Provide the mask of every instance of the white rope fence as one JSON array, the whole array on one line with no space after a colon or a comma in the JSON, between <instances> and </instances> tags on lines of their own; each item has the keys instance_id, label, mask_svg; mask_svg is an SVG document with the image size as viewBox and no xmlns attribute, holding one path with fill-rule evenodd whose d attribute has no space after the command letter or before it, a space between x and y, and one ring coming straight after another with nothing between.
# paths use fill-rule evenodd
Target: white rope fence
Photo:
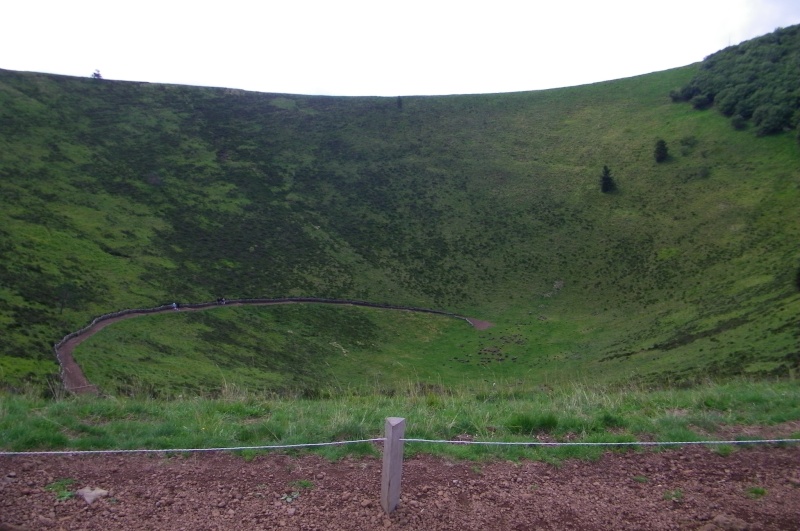
<instances>
[{"instance_id":1,"label":"white rope fence","mask_svg":"<svg viewBox=\"0 0 800 531\"><path fill-rule=\"evenodd\" d=\"M399 442L463 445L542 447L587 446L672 446L695 445L736 445L800 443L800 439L721 440L709 441L639 441L617 442L551 442L531 441L515 442L493 441L443 440L414 438L400 438ZM336 446L364 443L384 442L386 437L366 439L317 443L305 443L278 445L243 446L200 448L138 449L84 450L24 451L0 451L0 456L26 456L71 455L158 453L229 452L255 450L272 450Z\"/></svg>"},{"instance_id":2,"label":"white rope fence","mask_svg":"<svg viewBox=\"0 0 800 531\"><path fill-rule=\"evenodd\" d=\"M770 439L726 441L663 441L591 442L548 442L536 441L514 442L491 441L449 440L438 440L415 438L404 438L405 418L386 418L382 477L381 504L387 515L396 509L400 499L400 486L402 475L403 443L414 443L444 444L461 445L483 445L537 447L565 447L570 446L609 447L632 446L670 446L693 445L736 445L759 444L800 443L800 439Z\"/></svg>"},{"instance_id":3,"label":"white rope fence","mask_svg":"<svg viewBox=\"0 0 800 531\"><path fill-rule=\"evenodd\" d=\"M487 445L510 446L523 446L527 447L544 446L656 446L701 445L733 445L756 444L800 443L800 439L778 439L707 441L666 441L662 442L654 441L601 442L512 442L490 441L448 440L437 440L410 438L403 438L401 442L434 443L445 443L459 445Z\"/></svg>"},{"instance_id":4,"label":"white rope fence","mask_svg":"<svg viewBox=\"0 0 800 531\"><path fill-rule=\"evenodd\" d=\"M400 500L400 487L402 475L403 443L417 443L463 445L479 445L541 447L557 447L578 446L601 447L642 446L726 445L743 445L800 443L800 439L717 440L709 441L637 441L615 442L553 442L531 441L512 442L496 441L446 440L414 438L404 438L405 426L405 418L390 417L385 420L384 437L355 440L312 443L204 448L142 449L91 450L33 451L0 451L0 456L92 455L102 454L154 454L205 452L229 452L253 450L273 450L307 448L383 442L383 465L381 483L381 505L387 514L393 512Z\"/></svg>"},{"instance_id":5,"label":"white rope fence","mask_svg":"<svg viewBox=\"0 0 800 531\"><path fill-rule=\"evenodd\" d=\"M351 444L374 442L381 442L385 440L384 438L367 439L346 441L338 441L319 443L308 443L277 445L244 446L232 447L202 448L149 449L123 449L101 450L74 450L52 451L20 451L16 452L0 451L0 456L31 456L54 455L80 455L103 454L161 453L219 452L228 451L268 450L302 448L311 447L336 446Z\"/></svg>"}]
</instances>

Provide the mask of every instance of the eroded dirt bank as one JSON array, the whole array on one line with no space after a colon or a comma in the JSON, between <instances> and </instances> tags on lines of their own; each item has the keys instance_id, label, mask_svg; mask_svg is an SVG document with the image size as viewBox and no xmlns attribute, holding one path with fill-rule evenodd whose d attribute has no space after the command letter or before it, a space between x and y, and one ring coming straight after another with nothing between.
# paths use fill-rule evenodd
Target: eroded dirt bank
<instances>
[{"instance_id":1,"label":"eroded dirt bank","mask_svg":"<svg viewBox=\"0 0 800 531\"><path fill-rule=\"evenodd\" d=\"M800 529L800 447L794 446L739 449L724 457L702 446L659 452L608 453L598 462L567 461L558 466L536 462L501 462L489 463L455 462L424 456L405 461L401 506L389 518L382 513L379 503L381 462L377 458L347 459L333 464L317 456L263 455L249 462L231 454L196 454L185 458L148 455L0 457L0 529L177 530L268 529L325 530L369 530L374 529L447 530L615 529L656 530L676 529L733 530ZM59 502L56 492L46 488L63 479L72 479L71 490L87 487L106 489L109 495L90 504L77 496Z\"/></svg>"}]
</instances>

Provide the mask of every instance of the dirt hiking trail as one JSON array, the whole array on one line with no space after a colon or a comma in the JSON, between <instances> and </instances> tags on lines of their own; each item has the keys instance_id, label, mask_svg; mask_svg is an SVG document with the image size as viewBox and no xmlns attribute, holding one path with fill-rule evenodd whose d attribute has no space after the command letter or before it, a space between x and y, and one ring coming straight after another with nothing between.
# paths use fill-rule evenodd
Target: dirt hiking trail
<instances>
[{"instance_id":1,"label":"dirt hiking trail","mask_svg":"<svg viewBox=\"0 0 800 531\"><path fill-rule=\"evenodd\" d=\"M55 353L61 367L61 379L66 390L78 394L100 394L100 390L88 380L73 356L74 349L81 343L104 328L116 322L126 319L176 311L202 311L227 306L262 306L284 304L323 304L356 306L442 315L463 320L478 330L484 330L494 325L492 323L442 311L422 308L395 306L361 301L309 298L294 298L292 299L247 299L226 301L222 299L214 303L204 303L173 306L167 305L151 309L121 311L94 320L91 324L75 334L71 334L55 346Z\"/></svg>"}]
</instances>

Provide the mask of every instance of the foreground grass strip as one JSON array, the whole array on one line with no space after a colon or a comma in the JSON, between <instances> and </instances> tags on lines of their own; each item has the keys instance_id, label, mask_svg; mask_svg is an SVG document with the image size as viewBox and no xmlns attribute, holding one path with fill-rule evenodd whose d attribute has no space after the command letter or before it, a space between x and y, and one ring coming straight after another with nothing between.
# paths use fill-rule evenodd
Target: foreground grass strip
<instances>
[{"instance_id":1,"label":"foreground grass strip","mask_svg":"<svg viewBox=\"0 0 800 531\"><path fill-rule=\"evenodd\" d=\"M770 426L800 420L800 386L796 381L768 382L734 381L722 384L711 383L690 389L653 390L630 388L610 390L581 385L549 391L514 389L513 398L506 398L504 386L494 386L491 390L460 388L447 393L417 392L411 385L406 393L390 397L373 394L349 395L345 393L323 400L292 398L265 398L243 393L216 399L196 398L166 401L143 398L100 398L75 397L54 401L15 395L0 395L0 448L8 451L207 448L300 444L380 438L384 417L400 415L408 419L406 438L516 442L545 441L583 442L684 441L712 440L740 432L737 428L758 426L768 433ZM598 458L608 447L565 447L551 448L515 446L416 444L407 445L407 452L443 455L468 459L531 459ZM375 455L380 449L370 442L322 448L312 450L333 459L348 455ZM800 438L800 433L788 433L785 438Z\"/></svg>"}]
</instances>

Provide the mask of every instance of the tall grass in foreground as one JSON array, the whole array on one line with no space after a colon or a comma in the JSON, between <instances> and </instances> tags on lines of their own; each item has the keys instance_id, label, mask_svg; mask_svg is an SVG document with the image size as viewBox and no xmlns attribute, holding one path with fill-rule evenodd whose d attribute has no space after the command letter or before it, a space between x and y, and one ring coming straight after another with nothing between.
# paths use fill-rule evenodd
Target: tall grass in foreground
<instances>
[{"instance_id":1,"label":"tall grass in foreground","mask_svg":"<svg viewBox=\"0 0 800 531\"><path fill-rule=\"evenodd\" d=\"M643 440L662 441L694 441L715 438L716 434L735 432L734 426L768 426L800 419L800 385L797 381L755 382L741 380L724 383L708 383L689 389L602 388L581 383L557 388L539 387L526 389L498 384L444 391L411 385L404 392L393 395L342 393L326 399L270 398L229 389L223 398L189 398L167 401L145 398L99 398L75 397L54 401L19 395L0 395L0 448L12 451L40 449L177 449L312 443L381 437L384 420L388 415L407 418L406 438L441 439L467 438L482 441L562 441L617 442ZM494 458L526 458L556 460L569 457L595 458L606 449L582 447L540 448L409 443L405 446L408 454L425 453L471 459ZM350 454L375 454L379 448L369 443L315 449L332 460ZM800 439L800 431L790 435Z\"/></svg>"}]
</instances>

